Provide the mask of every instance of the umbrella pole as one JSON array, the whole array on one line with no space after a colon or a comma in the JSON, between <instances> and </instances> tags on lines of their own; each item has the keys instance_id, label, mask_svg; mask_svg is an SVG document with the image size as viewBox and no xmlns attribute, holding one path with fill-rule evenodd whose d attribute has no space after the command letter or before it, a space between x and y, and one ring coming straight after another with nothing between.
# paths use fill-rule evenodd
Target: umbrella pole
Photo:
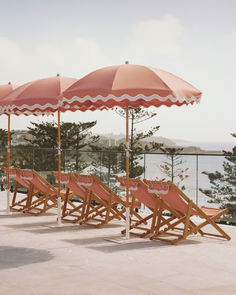
<instances>
[{"instance_id":1,"label":"umbrella pole","mask_svg":"<svg viewBox=\"0 0 236 295\"><path fill-rule=\"evenodd\" d=\"M60 110L58 110L58 193L57 204L58 214L57 221L57 225L60 226L62 225L61 218L61 193L60 195L61 187L61 153L61 144L60 127Z\"/></svg>"},{"instance_id":2,"label":"umbrella pole","mask_svg":"<svg viewBox=\"0 0 236 295\"><path fill-rule=\"evenodd\" d=\"M130 216L129 199L129 109L127 105L126 107L126 239L129 239L130 237Z\"/></svg>"},{"instance_id":3,"label":"umbrella pole","mask_svg":"<svg viewBox=\"0 0 236 295\"><path fill-rule=\"evenodd\" d=\"M8 115L8 136L7 153L7 209L6 207L7 214L10 214L10 115Z\"/></svg>"}]
</instances>

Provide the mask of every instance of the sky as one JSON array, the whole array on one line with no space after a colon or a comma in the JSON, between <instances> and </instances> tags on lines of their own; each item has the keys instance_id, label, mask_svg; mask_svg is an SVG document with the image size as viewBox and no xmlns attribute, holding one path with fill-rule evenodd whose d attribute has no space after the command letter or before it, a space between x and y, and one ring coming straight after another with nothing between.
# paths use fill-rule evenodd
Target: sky
<instances>
[{"instance_id":1,"label":"sky","mask_svg":"<svg viewBox=\"0 0 236 295\"><path fill-rule=\"evenodd\" d=\"M126 62L149 66L171 72L192 84L203 92L200 104L189 106L167 108L163 106L157 109L150 108L158 113L156 117L142 124L137 125L137 129L147 129L155 125L159 125L160 129L155 135L175 139L180 139L195 142L236 142L230 133L236 133L236 98L235 94L236 76L236 19L235 15L236 7L236 0L121 0L117 1L113 0L0 0L0 84L12 83L18 85L37 79L54 76L58 73L62 76L81 78L90 72L102 67L121 64ZM97 125L91 130L95 133L105 134L111 132L118 134L125 132L125 121L113 111L102 111L88 112L83 113L79 112L72 113L68 112L62 115L62 121L69 122L88 121L97 120ZM31 121L35 122L57 120L52 117L45 118L37 117L13 116L11 129L25 129L29 126ZM0 128L7 128L7 117L3 114L0 118Z\"/></svg>"}]
</instances>

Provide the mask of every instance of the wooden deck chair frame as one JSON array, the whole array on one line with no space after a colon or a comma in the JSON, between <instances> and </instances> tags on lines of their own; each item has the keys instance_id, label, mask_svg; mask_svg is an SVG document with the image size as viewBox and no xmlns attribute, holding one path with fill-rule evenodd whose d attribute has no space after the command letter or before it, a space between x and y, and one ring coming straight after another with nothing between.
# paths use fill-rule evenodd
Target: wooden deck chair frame
<instances>
[{"instance_id":1,"label":"wooden deck chair frame","mask_svg":"<svg viewBox=\"0 0 236 295\"><path fill-rule=\"evenodd\" d=\"M168 204L172 211L171 211L175 218L174 222L168 225L165 229L161 229L161 227L157 224L154 232L150 239L155 240L161 240L169 242L175 244L183 240L187 239L188 236L199 233L203 236L207 236L226 239L226 240L230 240L230 236L214 222L217 220L223 215L227 213L228 209L218 209L216 213L211 215L207 214L206 212L213 209L215 213L216 209L213 208L199 207L189 198L173 183L169 181L168 182L154 181L144 179L144 182L149 186L156 183L159 184L163 184L167 185L177 193L176 198L179 198L179 202L184 202L187 206L187 210L182 210L174 208L169 199L159 194L159 198L161 199L159 210L159 214L161 215L163 210L163 204L169 203ZM203 231L203 228L207 225L211 225L219 234L215 234L208 232ZM204 220L204 221L199 224L195 224L191 219L192 214L198 216ZM178 230L182 230L182 233L176 233L172 232L177 228ZM174 237L173 239L167 239L163 236L168 235ZM183 228L178 228L179 224L183 224Z\"/></svg>"},{"instance_id":2,"label":"wooden deck chair frame","mask_svg":"<svg viewBox=\"0 0 236 295\"><path fill-rule=\"evenodd\" d=\"M92 220L96 220L98 217L100 220L102 225L106 224L112 220L117 219L122 220L120 219L126 220L124 213L125 213L125 202L113 191L103 182L96 176L94 175L83 175L75 173L75 175L78 179L80 176L89 178L101 188L102 188L104 192L108 196L109 194L109 198L104 198L104 195L98 192L95 188L91 186L87 186L87 188L90 192L90 196L89 197L87 210L85 218L85 222L91 221ZM100 198L101 201L97 208L98 210L95 209L90 207L91 205L91 198L94 194L95 195ZM116 208L118 204L121 204L124 208L120 210ZM136 211L134 214L137 218L141 218L139 214ZM101 217L103 218L101 220L100 217Z\"/></svg>"},{"instance_id":3,"label":"wooden deck chair frame","mask_svg":"<svg viewBox=\"0 0 236 295\"><path fill-rule=\"evenodd\" d=\"M28 178L27 180L30 182L31 186L31 192L30 198L32 198L34 190L35 191L37 191L39 196L36 200L30 202L30 206L27 207L27 210L24 210L25 213L29 213L35 215L39 215L44 213L53 208L57 208L57 203L58 189L53 186L44 178L38 173L34 170L28 169L19 169L20 174L21 172L21 177L24 179L27 173L33 176L32 179ZM65 194L61 192L62 201L64 201Z\"/></svg>"},{"instance_id":4,"label":"wooden deck chair frame","mask_svg":"<svg viewBox=\"0 0 236 295\"><path fill-rule=\"evenodd\" d=\"M89 191L85 188L78 185L76 177L71 173L61 173L61 183L65 185L66 189L65 199L62 210L62 218L64 221L68 221L74 223L78 222L79 221L83 221L83 220L85 216L88 199L89 193ZM78 205L71 199L73 199L75 195L83 202ZM55 177L57 181L58 178L58 172L53 172L52 173Z\"/></svg>"},{"instance_id":5,"label":"wooden deck chair frame","mask_svg":"<svg viewBox=\"0 0 236 295\"><path fill-rule=\"evenodd\" d=\"M32 189L32 185L29 181L22 179L21 179L20 175L19 168L10 168L10 177L14 178L15 182L16 182L12 200L10 206L11 210L21 212L27 212L27 211L32 204L33 198L34 196L36 200L37 201L39 197L40 198L38 191L33 191ZM26 188L27 192L26 196L19 199L17 196L19 185L20 185L25 188ZM7 168L3 167L4 170L7 171Z\"/></svg>"},{"instance_id":6,"label":"wooden deck chair frame","mask_svg":"<svg viewBox=\"0 0 236 295\"><path fill-rule=\"evenodd\" d=\"M138 220L130 225L130 234L138 236L142 238L150 236L154 233L157 223L160 228L170 224L171 221L176 218L173 215L169 217L165 217L161 214L159 210L160 206L160 201L161 201L157 195L153 193L149 193L147 185L139 179L130 178L130 183L132 182L136 184L137 191L130 189L132 196L132 203L136 202L137 200L145 205L149 209L151 213L144 217L140 220ZM115 178L121 183L125 183L127 179L123 178L117 177ZM151 199L153 203L152 208L150 205L150 200L147 204L147 198L144 197L144 193ZM171 210L167 204L162 205L164 210ZM134 210L133 206L131 205L130 211ZM126 230L125 229L120 233L125 234ZM132 230L139 230L137 232ZM151 222L148 223L149 219Z\"/></svg>"},{"instance_id":7,"label":"wooden deck chair frame","mask_svg":"<svg viewBox=\"0 0 236 295\"><path fill-rule=\"evenodd\" d=\"M118 213L113 210L109 208L109 202L106 202L95 193L86 186L78 183L78 173L77 175L70 173L61 173L61 181L67 188L66 193L65 200L62 212L62 219L68 221L75 223L80 221L80 224L86 224L94 226L99 227L109 222L110 220L108 217L108 211L114 219ZM75 196L76 195L82 200L82 204L76 206L71 200L68 196L69 191L73 192ZM54 175L57 179L57 172L53 172ZM94 201L98 203L98 205L94 205ZM66 178L66 181L63 181L63 178Z\"/></svg>"}]
</instances>

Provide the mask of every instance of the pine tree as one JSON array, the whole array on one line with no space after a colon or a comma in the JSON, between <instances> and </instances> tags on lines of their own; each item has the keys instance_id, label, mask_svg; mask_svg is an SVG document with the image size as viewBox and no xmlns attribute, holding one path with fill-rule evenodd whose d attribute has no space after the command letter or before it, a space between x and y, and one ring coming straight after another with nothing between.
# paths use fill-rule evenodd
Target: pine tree
<instances>
[{"instance_id":1,"label":"pine tree","mask_svg":"<svg viewBox=\"0 0 236 295\"><path fill-rule=\"evenodd\" d=\"M1 168L7 165L6 160L6 148L8 140L8 134L7 130L3 129L0 128L0 184L3 185L5 172L5 171Z\"/></svg>"},{"instance_id":2,"label":"pine tree","mask_svg":"<svg viewBox=\"0 0 236 295\"><path fill-rule=\"evenodd\" d=\"M161 172L165 175L166 175L168 179L167 180L169 179L178 186L187 178L190 176L186 174L189 168L183 167L181 166L185 163L184 162L181 155L180 154L183 150L183 148L161 147L161 150L165 155L166 153L167 161L164 161L162 165L160 165ZM181 188L182 190L186 188L182 184ZM167 179L162 179L165 180Z\"/></svg>"},{"instance_id":3,"label":"pine tree","mask_svg":"<svg viewBox=\"0 0 236 295\"><path fill-rule=\"evenodd\" d=\"M157 113L146 110L141 107L136 108L129 108L130 132L129 149L130 147L130 157L129 161L130 169L130 177L132 178L137 177L143 174L145 168L139 163L143 158L142 152L149 152L154 150L158 150L160 148L161 144L153 142L145 143L144 144L144 140L151 137L158 131L160 126L153 126L150 130L146 131L138 131L134 126L155 117ZM124 118L126 118L126 112L122 109L115 111ZM119 151L125 151L125 143L119 144ZM122 170L126 171L125 170L125 157L123 157L122 163Z\"/></svg>"},{"instance_id":4,"label":"pine tree","mask_svg":"<svg viewBox=\"0 0 236 295\"><path fill-rule=\"evenodd\" d=\"M113 184L117 182L115 176L125 171L121 168L122 159L124 156L124 152L120 152L120 148L117 146L105 146L97 145L92 147L93 152L90 155L92 167L94 167L88 172L96 174L99 178L112 188L114 189L114 188Z\"/></svg>"},{"instance_id":5,"label":"pine tree","mask_svg":"<svg viewBox=\"0 0 236 295\"><path fill-rule=\"evenodd\" d=\"M8 138L8 134L7 130L3 129L0 128L0 148L3 148L7 146Z\"/></svg>"},{"instance_id":6,"label":"pine tree","mask_svg":"<svg viewBox=\"0 0 236 295\"><path fill-rule=\"evenodd\" d=\"M65 159L65 153L62 153L62 168L68 168L74 171L79 171L82 166L83 169L85 165L86 166L84 161L82 161L80 152L83 148L88 147L96 142L99 138L99 136L95 136L91 133L90 129L96 125L96 121L91 122L80 123L69 123L61 122L61 146L62 150L68 149L71 151L68 151ZM58 125L54 122L45 122L41 123L31 123L34 127L28 127L28 133L32 135L32 138L27 140L29 142L29 146L34 147L35 151L34 160L34 166L36 170L57 170L57 159L58 137Z\"/></svg>"},{"instance_id":7,"label":"pine tree","mask_svg":"<svg viewBox=\"0 0 236 295\"><path fill-rule=\"evenodd\" d=\"M199 190L211 199L209 202L219 203L221 208L228 208L231 215L236 215L236 204L235 206L236 200L236 144L232 149L232 151L223 151L225 157L225 161L223 163L223 173L219 172L220 171L210 172L204 171L203 174L207 175L211 185L211 188L207 190L201 189ZM236 137L236 134L232 134L233 137Z\"/></svg>"}]
</instances>

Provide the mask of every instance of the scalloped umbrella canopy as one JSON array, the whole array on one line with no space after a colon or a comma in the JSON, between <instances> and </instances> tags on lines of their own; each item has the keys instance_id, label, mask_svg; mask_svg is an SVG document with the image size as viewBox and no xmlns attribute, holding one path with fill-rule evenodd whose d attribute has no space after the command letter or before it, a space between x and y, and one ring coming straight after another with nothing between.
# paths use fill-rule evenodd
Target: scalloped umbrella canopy
<instances>
[{"instance_id":1,"label":"scalloped umbrella canopy","mask_svg":"<svg viewBox=\"0 0 236 295\"><path fill-rule=\"evenodd\" d=\"M31 115L37 115L50 114L55 112L59 110L61 111L65 111L65 109L60 107L60 96L63 92L67 88L77 81L77 79L65 77L55 76L29 82L19 87L10 93L0 101L0 113L20 115L20 114Z\"/></svg>"},{"instance_id":2,"label":"scalloped umbrella canopy","mask_svg":"<svg viewBox=\"0 0 236 295\"><path fill-rule=\"evenodd\" d=\"M145 107L154 106L158 107L162 105L170 106L175 105L192 104L200 101L201 92L189 83L174 75L168 72L161 70L145 66L130 64L124 64L122 65L112 66L99 69L87 75L68 88L63 94L63 104L73 106L99 107L104 106L111 108L115 106L125 107L127 106L136 107L143 106Z\"/></svg>"},{"instance_id":3,"label":"scalloped umbrella canopy","mask_svg":"<svg viewBox=\"0 0 236 295\"><path fill-rule=\"evenodd\" d=\"M9 82L8 84L0 85L0 100L1 100L9 94L15 89L19 86L13 85Z\"/></svg>"},{"instance_id":4,"label":"scalloped umbrella canopy","mask_svg":"<svg viewBox=\"0 0 236 295\"><path fill-rule=\"evenodd\" d=\"M154 106L159 107L162 105L170 106L175 105L180 106L186 104L191 104L200 102L201 92L189 83L174 75L168 72L161 70L145 66L130 64L127 63L122 65L112 66L99 69L91 73L79 80L63 92L62 105L69 107L81 107L98 109L102 107L111 108L118 106L126 109L126 205L126 238L129 238L129 176L129 146L128 107L136 108L141 106L146 107Z\"/></svg>"},{"instance_id":5,"label":"scalloped umbrella canopy","mask_svg":"<svg viewBox=\"0 0 236 295\"><path fill-rule=\"evenodd\" d=\"M68 110L69 108L65 109L61 107L60 96L64 90L70 86L78 80L74 78L62 77L58 76L46 78L29 82L15 89L2 99L0 101L0 114L8 114L8 135L10 128L10 114L21 115L47 115L52 114L58 111L58 172L59 176L58 189L58 225L62 224L61 223L61 215L60 210L61 206L60 204L61 200L60 195L60 160L61 156L60 143L60 112ZM9 156L10 152L8 152L8 180L9 178L9 169L10 165ZM9 206L9 195L8 197L8 208ZM9 193L9 184L8 186L8 195ZM10 146L10 140L9 142L9 148Z\"/></svg>"}]
</instances>

